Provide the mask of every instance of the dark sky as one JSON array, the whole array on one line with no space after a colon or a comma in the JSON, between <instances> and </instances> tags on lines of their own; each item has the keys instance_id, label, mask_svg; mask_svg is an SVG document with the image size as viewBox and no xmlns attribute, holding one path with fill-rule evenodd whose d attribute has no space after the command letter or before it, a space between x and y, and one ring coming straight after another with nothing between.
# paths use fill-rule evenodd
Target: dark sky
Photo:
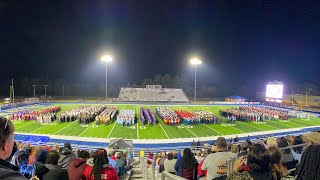
<instances>
[{"instance_id":1,"label":"dark sky","mask_svg":"<svg viewBox=\"0 0 320 180\"><path fill-rule=\"evenodd\" d=\"M145 78L151 78L158 73L167 73L193 77L193 70L187 60L194 55L200 56L204 63L199 69L199 82L205 84L228 84L230 88L238 87L243 83L250 82L254 86L259 86L270 80L279 80L289 83L309 81L320 81L320 1L271 0L261 1L232 0L214 0L202 1L183 0L179 1L173 0L132 0L128 1L116 0L112 1L108 0L90 1L74 0L0 0L0 86L6 86L13 75L17 80L26 77L45 77L49 79L62 78L74 81L91 81L97 83L104 83L105 73L104 65L99 60L99 56L105 52L113 53L114 61L109 67L109 76L111 80L123 83L135 81L140 81Z\"/></svg>"}]
</instances>

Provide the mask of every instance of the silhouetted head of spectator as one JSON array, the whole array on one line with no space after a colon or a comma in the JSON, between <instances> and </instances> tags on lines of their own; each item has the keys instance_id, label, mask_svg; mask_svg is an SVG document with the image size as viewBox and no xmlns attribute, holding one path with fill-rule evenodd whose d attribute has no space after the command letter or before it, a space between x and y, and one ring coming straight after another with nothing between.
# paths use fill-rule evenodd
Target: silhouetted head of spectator
<instances>
[{"instance_id":1,"label":"silhouetted head of spectator","mask_svg":"<svg viewBox=\"0 0 320 180\"><path fill-rule=\"evenodd\" d=\"M59 153L55 150L50 150L52 151L49 151L47 155L46 162L44 163L49 164L57 165L58 163L59 157L60 157Z\"/></svg>"},{"instance_id":2,"label":"silhouetted head of spectator","mask_svg":"<svg viewBox=\"0 0 320 180\"><path fill-rule=\"evenodd\" d=\"M84 159L89 159L90 157L90 155L88 151L84 150L79 150L78 155L79 158Z\"/></svg>"},{"instance_id":3,"label":"silhouetted head of spectator","mask_svg":"<svg viewBox=\"0 0 320 180\"><path fill-rule=\"evenodd\" d=\"M11 156L14 145L14 128L13 123L5 118L0 117L0 158L4 160L5 160Z\"/></svg>"},{"instance_id":4,"label":"silhouetted head of spectator","mask_svg":"<svg viewBox=\"0 0 320 180\"><path fill-rule=\"evenodd\" d=\"M297 171L297 175L296 180L316 180L320 179L320 168L319 164L320 160L320 145L309 145L304 151L301 158L300 165Z\"/></svg>"},{"instance_id":5,"label":"silhouetted head of spectator","mask_svg":"<svg viewBox=\"0 0 320 180\"><path fill-rule=\"evenodd\" d=\"M261 144L254 144L250 149L248 153L247 162L249 169L256 172L263 173L270 172L270 166L269 168L270 162L270 157L266 148Z\"/></svg>"},{"instance_id":6,"label":"silhouetted head of spectator","mask_svg":"<svg viewBox=\"0 0 320 180\"><path fill-rule=\"evenodd\" d=\"M217 150L219 151L223 151L227 150L228 145L225 138L223 137L218 137L216 141Z\"/></svg>"}]
</instances>

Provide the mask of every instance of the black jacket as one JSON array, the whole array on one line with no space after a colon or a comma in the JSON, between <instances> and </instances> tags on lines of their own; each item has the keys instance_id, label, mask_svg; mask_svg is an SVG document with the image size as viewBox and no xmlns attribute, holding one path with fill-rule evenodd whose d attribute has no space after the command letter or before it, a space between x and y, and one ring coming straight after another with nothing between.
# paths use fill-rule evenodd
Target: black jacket
<instances>
[{"instance_id":1,"label":"black jacket","mask_svg":"<svg viewBox=\"0 0 320 180\"><path fill-rule=\"evenodd\" d=\"M40 164L36 166L36 173L37 177L41 180L68 180L68 174L67 170L61 168L60 166L51 164L46 164L44 165Z\"/></svg>"},{"instance_id":2,"label":"black jacket","mask_svg":"<svg viewBox=\"0 0 320 180\"><path fill-rule=\"evenodd\" d=\"M14 166L7 162L1 159L0 160L0 179L7 180L27 180L23 175L19 173L19 168L15 166Z\"/></svg>"}]
</instances>

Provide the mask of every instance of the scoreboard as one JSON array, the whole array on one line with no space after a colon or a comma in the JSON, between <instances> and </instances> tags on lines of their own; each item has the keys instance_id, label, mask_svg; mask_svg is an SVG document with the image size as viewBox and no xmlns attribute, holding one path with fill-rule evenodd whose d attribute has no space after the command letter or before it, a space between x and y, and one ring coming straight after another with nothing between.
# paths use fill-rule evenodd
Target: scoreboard
<instances>
[{"instance_id":1,"label":"scoreboard","mask_svg":"<svg viewBox=\"0 0 320 180\"><path fill-rule=\"evenodd\" d=\"M272 102L276 102L280 103L282 102L283 94L283 83L281 82L269 82L266 87L266 101Z\"/></svg>"}]
</instances>

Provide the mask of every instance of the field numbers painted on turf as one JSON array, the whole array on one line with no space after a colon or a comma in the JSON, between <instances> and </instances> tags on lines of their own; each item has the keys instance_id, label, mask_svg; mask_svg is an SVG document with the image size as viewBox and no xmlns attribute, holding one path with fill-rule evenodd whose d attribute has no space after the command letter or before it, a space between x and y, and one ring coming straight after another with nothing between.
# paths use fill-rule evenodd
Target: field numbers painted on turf
<instances>
[{"instance_id":1,"label":"field numbers painted on turf","mask_svg":"<svg viewBox=\"0 0 320 180\"><path fill-rule=\"evenodd\" d=\"M90 127L94 128L97 128L99 126L97 125L94 125Z\"/></svg>"},{"instance_id":2,"label":"field numbers painted on turf","mask_svg":"<svg viewBox=\"0 0 320 180\"><path fill-rule=\"evenodd\" d=\"M190 125L187 125L186 127L191 129L192 128L194 127Z\"/></svg>"},{"instance_id":3,"label":"field numbers painted on turf","mask_svg":"<svg viewBox=\"0 0 320 180\"><path fill-rule=\"evenodd\" d=\"M176 126L180 129L183 129L185 127L181 126Z\"/></svg>"},{"instance_id":4,"label":"field numbers painted on turf","mask_svg":"<svg viewBox=\"0 0 320 180\"><path fill-rule=\"evenodd\" d=\"M135 129L136 129L136 126L131 126L128 128Z\"/></svg>"},{"instance_id":5,"label":"field numbers painted on turf","mask_svg":"<svg viewBox=\"0 0 320 180\"><path fill-rule=\"evenodd\" d=\"M146 129L146 127L144 126L140 126L140 129Z\"/></svg>"},{"instance_id":6,"label":"field numbers painted on turf","mask_svg":"<svg viewBox=\"0 0 320 180\"><path fill-rule=\"evenodd\" d=\"M82 127L89 127L89 125L79 125Z\"/></svg>"},{"instance_id":7,"label":"field numbers painted on turf","mask_svg":"<svg viewBox=\"0 0 320 180\"><path fill-rule=\"evenodd\" d=\"M236 125L234 124L228 124L222 123L221 126L228 127L226 126L231 126L231 127Z\"/></svg>"}]
</instances>

